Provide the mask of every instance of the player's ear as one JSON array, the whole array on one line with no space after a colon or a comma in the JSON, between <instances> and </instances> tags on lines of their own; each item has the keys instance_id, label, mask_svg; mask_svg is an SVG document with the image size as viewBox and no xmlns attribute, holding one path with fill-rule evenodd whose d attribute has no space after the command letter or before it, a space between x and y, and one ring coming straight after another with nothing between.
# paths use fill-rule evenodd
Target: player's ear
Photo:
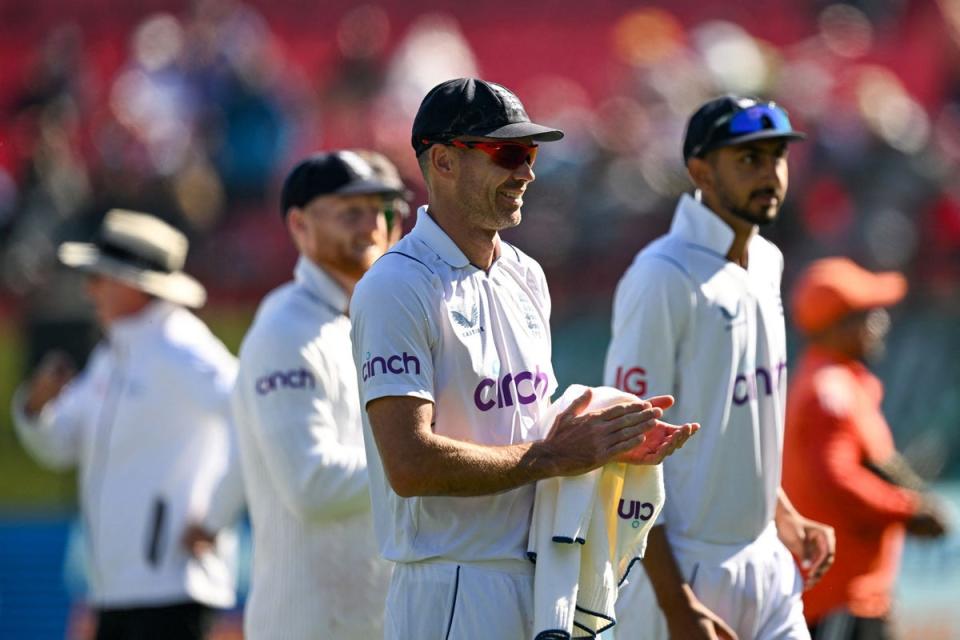
<instances>
[{"instance_id":1,"label":"player's ear","mask_svg":"<svg viewBox=\"0 0 960 640\"><path fill-rule=\"evenodd\" d=\"M290 207L285 217L285 224L295 244L299 247L299 240L306 232L305 213L301 207Z\"/></svg>"},{"instance_id":2,"label":"player's ear","mask_svg":"<svg viewBox=\"0 0 960 640\"><path fill-rule=\"evenodd\" d=\"M454 152L454 148L447 145L435 144L428 150L432 172L437 176L444 178L450 178L455 177L458 161L459 159Z\"/></svg>"},{"instance_id":3,"label":"player's ear","mask_svg":"<svg viewBox=\"0 0 960 640\"><path fill-rule=\"evenodd\" d=\"M688 173L695 186L703 191L713 191L714 177L712 167L708 161L702 158L696 157L692 157L687 164Z\"/></svg>"}]
</instances>

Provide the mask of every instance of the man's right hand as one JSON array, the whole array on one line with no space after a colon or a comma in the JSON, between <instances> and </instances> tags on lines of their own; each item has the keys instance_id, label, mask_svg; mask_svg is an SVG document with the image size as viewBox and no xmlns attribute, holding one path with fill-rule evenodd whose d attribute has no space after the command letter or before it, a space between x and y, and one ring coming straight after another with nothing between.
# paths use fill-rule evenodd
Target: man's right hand
<instances>
[{"instance_id":1,"label":"man's right hand","mask_svg":"<svg viewBox=\"0 0 960 640\"><path fill-rule=\"evenodd\" d=\"M906 524L907 532L912 535L925 538L940 538L949 530L949 520L942 508L935 499L925 495L917 512Z\"/></svg>"},{"instance_id":2,"label":"man's right hand","mask_svg":"<svg viewBox=\"0 0 960 640\"><path fill-rule=\"evenodd\" d=\"M699 601L689 588L685 586L688 597L687 601L681 606L670 612L665 612L669 633L669 637L673 640L738 640L736 633L722 620L714 613Z\"/></svg>"},{"instance_id":3,"label":"man's right hand","mask_svg":"<svg viewBox=\"0 0 960 640\"><path fill-rule=\"evenodd\" d=\"M603 465L634 449L644 442L645 434L654 427L663 413L663 406L669 407L674 401L670 396L657 397L660 406L656 406L650 401L640 400L615 405L606 409L590 412L585 412L592 399L592 391L588 388L582 395L572 402L568 408L558 415L548 435L542 442L548 449L557 467L554 475L580 475Z\"/></svg>"},{"instance_id":4,"label":"man's right hand","mask_svg":"<svg viewBox=\"0 0 960 640\"><path fill-rule=\"evenodd\" d=\"M44 356L31 376L27 385L24 409L27 415L34 415L40 411L45 404L57 396L65 385L75 376L76 369L71 358L62 351L53 351Z\"/></svg>"}]
</instances>

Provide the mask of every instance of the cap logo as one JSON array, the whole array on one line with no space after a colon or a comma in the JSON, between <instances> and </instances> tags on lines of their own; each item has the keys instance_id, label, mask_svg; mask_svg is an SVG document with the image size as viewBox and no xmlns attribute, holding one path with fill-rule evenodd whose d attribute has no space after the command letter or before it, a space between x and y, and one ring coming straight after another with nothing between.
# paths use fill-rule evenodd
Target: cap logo
<instances>
[{"instance_id":1,"label":"cap logo","mask_svg":"<svg viewBox=\"0 0 960 640\"><path fill-rule=\"evenodd\" d=\"M500 99L503 105L508 121L512 122L525 121L529 120L523 106L518 97L508 90L500 86L490 83L490 88Z\"/></svg>"},{"instance_id":2,"label":"cap logo","mask_svg":"<svg viewBox=\"0 0 960 640\"><path fill-rule=\"evenodd\" d=\"M374 172L371 166L365 160L355 153L351 151L341 151L336 154L359 178L366 180L374 178Z\"/></svg>"}]
</instances>

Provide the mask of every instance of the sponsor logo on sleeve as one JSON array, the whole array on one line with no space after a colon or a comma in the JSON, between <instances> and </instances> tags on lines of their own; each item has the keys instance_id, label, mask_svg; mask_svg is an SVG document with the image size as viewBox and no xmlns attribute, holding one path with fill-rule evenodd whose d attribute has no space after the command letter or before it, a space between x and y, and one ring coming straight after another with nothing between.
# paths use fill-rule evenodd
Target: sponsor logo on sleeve
<instances>
[{"instance_id":1,"label":"sponsor logo on sleeve","mask_svg":"<svg viewBox=\"0 0 960 640\"><path fill-rule=\"evenodd\" d=\"M653 516L655 512L655 506L649 502L642 502L638 500L630 500L620 499L618 507L618 516L624 520L632 521L631 527L635 528L639 528L642 522L649 521Z\"/></svg>"},{"instance_id":2,"label":"sponsor logo on sleeve","mask_svg":"<svg viewBox=\"0 0 960 640\"><path fill-rule=\"evenodd\" d=\"M537 366L535 371L521 371L517 373L507 372L497 379L489 378L482 379L475 389L474 394L475 406L482 412L509 407L532 404L545 397L549 388L549 376Z\"/></svg>"},{"instance_id":3,"label":"sponsor logo on sleeve","mask_svg":"<svg viewBox=\"0 0 960 640\"><path fill-rule=\"evenodd\" d=\"M761 395L770 396L774 394L783 380L787 365L786 361L780 361L776 366L770 369L763 367L758 367L755 372L740 373L736 376L733 389L733 403L739 406L759 397Z\"/></svg>"},{"instance_id":4,"label":"sponsor logo on sleeve","mask_svg":"<svg viewBox=\"0 0 960 640\"><path fill-rule=\"evenodd\" d=\"M417 356L409 354L405 351L400 354L395 354L383 356L379 355L371 357L371 353L367 351L365 360L361 367L361 377L364 382L377 376L393 374L421 374L421 363Z\"/></svg>"},{"instance_id":5,"label":"sponsor logo on sleeve","mask_svg":"<svg viewBox=\"0 0 960 640\"><path fill-rule=\"evenodd\" d=\"M315 389L316 385L316 381L314 375L304 368L285 370L280 370L274 371L256 379L255 384L255 390L260 395L267 395L274 391L285 389Z\"/></svg>"},{"instance_id":6,"label":"sponsor logo on sleeve","mask_svg":"<svg viewBox=\"0 0 960 640\"><path fill-rule=\"evenodd\" d=\"M647 391L646 370L641 367L632 367L626 368L622 366L617 368L614 385L617 388L640 397L644 396Z\"/></svg>"}]
</instances>

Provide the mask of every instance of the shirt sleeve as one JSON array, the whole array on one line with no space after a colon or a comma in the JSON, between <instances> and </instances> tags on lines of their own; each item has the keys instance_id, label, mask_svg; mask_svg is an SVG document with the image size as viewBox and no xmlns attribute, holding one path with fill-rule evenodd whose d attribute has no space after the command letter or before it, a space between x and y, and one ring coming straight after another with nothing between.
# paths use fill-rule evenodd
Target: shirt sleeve
<instances>
[{"instance_id":1,"label":"shirt sleeve","mask_svg":"<svg viewBox=\"0 0 960 640\"><path fill-rule=\"evenodd\" d=\"M892 485L865 467L867 447L864 439L869 436L862 428L865 420L883 420L882 415L864 415L862 405L835 401L838 396L853 397L856 391L851 380L846 381L846 392L836 386L845 382L836 376L813 381L814 391L804 404L804 429L802 441L807 451L803 461L811 478L819 478L838 511L849 515L850 519L882 526L891 522L904 522L915 514L920 500L918 493Z\"/></svg>"},{"instance_id":2,"label":"shirt sleeve","mask_svg":"<svg viewBox=\"0 0 960 640\"><path fill-rule=\"evenodd\" d=\"M311 348L290 337L288 329L260 331L255 340L249 340L241 355L241 373L233 396L234 416L238 429L249 430L280 498L289 510L305 522L332 519L369 508L368 480L364 448L340 442L331 393L337 393L336 376L344 374L327 362L320 348ZM276 376L285 376L286 384L271 384Z\"/></svg>"},{"instance_id":3,"label":"shirt sleeve","mask_svg":"<svg viewBox=\"0 0 960 640\"><path fill-rule=\"evenodd\" d=\"M351 300L352 339L355 363L358 371L361 402L364 407L374 399L391 396L412 396L434 401L434 351L439 333L433 321L436 303L431 301L430 295L434 290L433 284L427 275L412 270L370 272L358 285Z\"/></svg>"},{"instance_id":4,"label":"shirt sleeve","mask_svg":"<svg viewBox=\"0 0 960 640\"><path fill-rule=\"evenodd\" d=\"M604 383L644 398L664 394L676 394L677 359L680 341L685 333L696 297L691 281L677 265L657 256L640 256L619 282L615 295L612 322L612 337L607 353L604 371Z\"/></svg>"},{"instance_id":5,"label":"shirt sleeve","mask_svg":"<svg viewBox=\"0 0 960 640\"><path fill-rule=\"evenodd\" d=\"M246 506L246 499L238 448L237 436L233 419L227 421L227 434L228 448L225 467L216 482L210 500L208 508L203 518L202 525L207 532L216 532L235 523L240 517ZM227 414L232 417L232 411Z\"/></svg>"},{"instance_id":6,"label":"shirt sleeve","mask_svg":"<svg viewBox=\"0 0 960 640\"><path fill-rule=\"evenodd\" d=\"M91 401L93 369L104 365L99 350L92 354L88 367L62 389L60 394L45 405L36 415L28 416L25 411L26 388L22 387L15 393L11 406L15 430L22 445L39 463L53 470L66 470L78 465L83 436L86 426L87 406Z\"/></svg>"}]
</instances>

